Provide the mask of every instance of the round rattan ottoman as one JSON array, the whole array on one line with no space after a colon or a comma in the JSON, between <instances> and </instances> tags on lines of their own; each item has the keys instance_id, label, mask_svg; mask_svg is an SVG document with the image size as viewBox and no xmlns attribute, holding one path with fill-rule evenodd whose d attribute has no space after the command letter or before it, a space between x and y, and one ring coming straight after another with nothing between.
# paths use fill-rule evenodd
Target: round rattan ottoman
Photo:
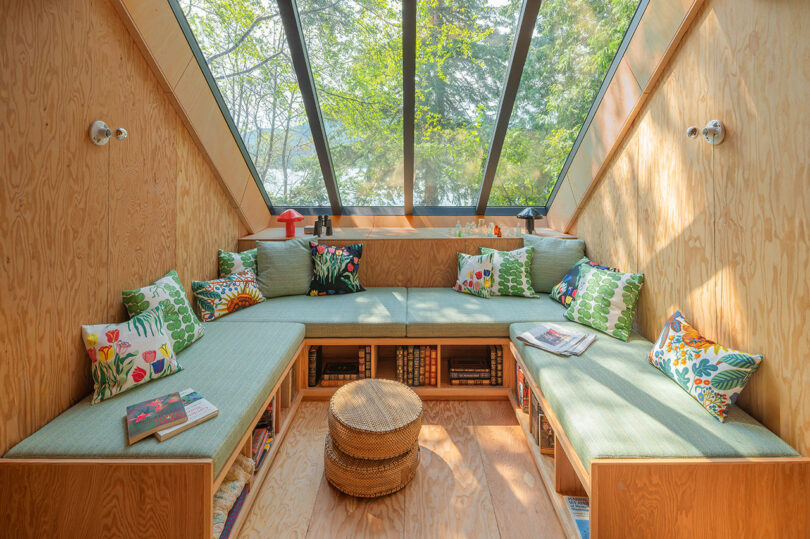
<instances>
[{"instance_id":1,"label":"round rattan ottoman","mask_svg":"<svg viewBox=\"0 0 810 539\"><path fill-rule=\"evenodd\" d=\"M331 400L328 414L329 430L325 446L325 474L328 481L338 489L347 494L359 497L375 497L389 494L401 489L413 478L419 463L418 435L421 427L422 407L421 399L408 387L396 381L377 379L364 379L347 384L336 391Z\"/></svg>"},{"instance_id":2,"label":"round rattan ottoman","mask_svg":"<svg viewBox=\"0 0 810 539\"><path fill-rule=\"evenodd\" d=\"M422 409L421 399L407 386L396 381L381 379L364 379L347 384L336 391L331 400L328 414L329 430L334 442L343 453L357 458L368 459L385 459L401 455L409 450L416 441L421 427Z\"/></svg>"},{"instance_id":3,"label":"round rattan ottoman","mask_svg":"<svg viewBox=\"0 0 810 539\"><path fill-rule=\"evenodd\" d=\"M418 467L420 455L418 442L414 443L406 453L392 458L373 460L355 458L342 452L335 445L331 436L327 434L325 449L325 474L327 479L334 487L348 495L365 498L373 498L393 493L403 488L413 477Z\"/></svg>"}]
</instances>

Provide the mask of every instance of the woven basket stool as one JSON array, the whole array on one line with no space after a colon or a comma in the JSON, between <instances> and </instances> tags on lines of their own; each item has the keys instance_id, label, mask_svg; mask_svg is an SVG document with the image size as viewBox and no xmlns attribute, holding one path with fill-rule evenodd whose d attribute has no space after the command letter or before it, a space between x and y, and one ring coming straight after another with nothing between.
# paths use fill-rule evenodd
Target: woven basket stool
<instances>
[{"instance_id":1,"label":"woven basket stool","mask_svg":"<svg viewBox=\"0 0 810 539\"><path fill-rule=\"evenodd\" d=\"M359 459L346 454L336 447L331 436L327 434L325 448L325 474L327 479L334 487L348 495L365 498L370 498L382 496L393 493L403 488L413 477L418 467L420 456L419 446L418 442L414 443L409 450L400 456L379 460Z\"/></svg>"},{"instance_id":2,"label":"woven basket stool","mask_svg":"<svg viewBox=\"0 0 810 539\"><path fill-rule=\"evenodd\" d=\"M380 379L363 379L345 385L336 391L330 402L328 421L331 438L339 450L347 455L361 459L374 460L393 458L409 452L417 441L421 427L422 409L421 399L407 386L396 381Z\"/></svg>"}]
</instances>

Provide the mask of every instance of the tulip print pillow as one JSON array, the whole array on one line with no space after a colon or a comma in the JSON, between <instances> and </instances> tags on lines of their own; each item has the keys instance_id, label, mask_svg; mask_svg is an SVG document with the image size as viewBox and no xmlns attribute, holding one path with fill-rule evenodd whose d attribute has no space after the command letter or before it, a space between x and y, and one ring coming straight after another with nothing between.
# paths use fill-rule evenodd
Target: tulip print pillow
<instances>
[{"instance_id":1,"label":"tulip print pillow","mask_svg":"<svg viewBox=\"0 0 810 539\"><path fill-rule=\"evenodd\" d=\"M162 306L158 305L124 323L82 326L82 337L91 361L91 370L94 383L93 405L140 385L144 384L154 379L174 374L182 369L176 358L164 329L164 312Z\"/></svg>"},{"instance_id":2,"label":"tulip print pillow","mask_svg":"<svg viewBox=\"0 0 810 539\"><path fill-rule=\"evenodd\" d=\"M530 246L511 251L499 251L494 249L482 247L480 249L481 254L493 253L491 296L517 296L534 298L538 297L533 288L530 273L533 255L534 247Z\"/></svg>"},{"instance_id":3,"label":"tulip print pillow","mask_svg":"<svg viewBox=\"0 0 810 539\"><path fill-rule=\"evenodd\" d=\"M257 286L255 273L251 270L246 270L221 279L206 282L192 281L192 289L200 309L201 318L203 322L209 322L236 311L259 303L265 300Z\"/></svg>"},{"instance_id":4,"label":"tulip print pillow","mask_svg":"<svg viewBox=\"0 0 810 539\"><path fill-rule=\"evenodd\" d=\"M218 259L219 277L222 278L248 270L257 271L257 248L241 252L230 252L218 249Z\"/></svg>"},{"instance_id":5,"label":"tulip print pillow","mask_svg":"<svg viewBox=\"0 0 810 539\"><path fill-rule=\"evenodd\" d=\"M492 253L477 255L469 255L461 253L457 253L458 265L458 277L454 289L460 292L469 294L485 298L489 298L491 294L493 260L494 254Z\"/></svg>"},{"instance_id":6,"label":"tulip print pillow","mask_svg":"<svg viewBox=\"0 0 810 539\"><path fill-rule=\"evenodd\" d=\"M724 423L731 407L760 364L762 356L736 351L717 344L700 335L696 329L689 324L681 313L676 311L667 321L649 356L650 363L674 381L692 396L713 416Z\"/></svg>"},{"instance_id":7,"label":"tulip print pillow","mask_svg":"<svg viewBox=\"0 0 810 539\"><path fill-rule=\"evenodd\" d=\"M165 327L175 355L204 335L204 328L192 309L188 298L176 271L172 270L166 275L151 285L139 289L122 291L122 299L130 317L134 317L158 305L163 307Z\"/></svg>"},{"instance_id":8,"label":"tulip print pillow","mask_svg":"<svg viewBox=\"0 0 810 539\"><path fill-rule=\"evenodd\" d=\"M354 244L341 247L328 246L310 240L310 246L313 265L313 273L308 294L314 296L341 294L360 292L365 290L359 281L358 275L360 259L363 251L363 244Z\"/></svg>"}]
</instances>

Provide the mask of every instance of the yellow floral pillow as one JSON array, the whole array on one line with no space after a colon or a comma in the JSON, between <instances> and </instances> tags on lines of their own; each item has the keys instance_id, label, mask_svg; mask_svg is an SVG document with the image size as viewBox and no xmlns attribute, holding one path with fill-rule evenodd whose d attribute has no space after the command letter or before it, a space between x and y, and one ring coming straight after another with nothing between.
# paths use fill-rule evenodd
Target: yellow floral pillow
<instances>
[{"instance_id":1,"label":"yellow floral pillow","mask_svg":"<svg viewBox=\"0 0 810 539\"><path fill-rule=\"evenodd\" d=\"M82 335L91 363L91 369L94 383L93 405L149 381L176 373L182 369L176 358L164 328L164 314L162 306L158 305L122 324L107 324L82 326Z\"/></svg>"}]
</instances>

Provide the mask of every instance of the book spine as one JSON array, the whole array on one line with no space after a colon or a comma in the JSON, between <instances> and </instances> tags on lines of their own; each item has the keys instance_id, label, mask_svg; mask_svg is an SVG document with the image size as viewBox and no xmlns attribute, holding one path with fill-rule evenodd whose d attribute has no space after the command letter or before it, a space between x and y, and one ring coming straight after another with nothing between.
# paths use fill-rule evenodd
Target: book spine
<instances>
[{"instance_id":1,"label":"book spine","mask_svg":"<svg viewBox=\"0 0 810 539\"><path fill-rule=\"evenodd\" d=\"M372 356L371 346L366 346L366 353L365 357L366 365L365 371L368 378L372 377L372 360L371 356Z\"/></svg>"},{"instance_id":2,"label":"book spine","mask_svg":"<svg viewBox=\"0 0 810 539\"><path fill-rule=\"evenodd\" d=\"M437 348L431 348L431 385L437 386L438 368L438 353Z\"/></svg>"},{"instance_id":3,"label":"book spine","mask_svg":"<svg viewBox=\"0 0 810 539\"><path fill-rule=\"evenodd\" d=\"M530 409L530 390L527 382L524 375L523 392L524 394L522 404L523 412L529 415Z\"/></svg>"},{"instance_id":4,"label":"book spine","mask_svg":"<svg viewBox=\"0 0 810 539\"><path fill-rule=\"evenodd\" d=\"M339 387L348 383L353 380L327 380L325 379L320 382L321 387Z\"/></svg>"},{"instance_id":5,"label":"book spine","mask_svg":"<svg viewBox=\"0 0 810 539\"><path fill-rule=\"evenodd\" d=\"M490 385L490 379L451 379L450 381L451 385Z\"/></svg>"},{"instance_id":6,"label":"book spine","mask_svg":"<svg viewBox=\"0 0 810 539\"><path fill-rule=\"evenodd\" d=\"M496 346L489 345L490 365L490 370L489 377L490 375L491 384L494 385L497 383L497 377L496 356L497 358Z\"/></svg>"},{"instance_id":7,"label":"book spine","mask_svg":"<svg viewBox=\"0 0 810 539\"><path fill-rule=\"evenodd\" d=\"M358 374L325 374L321 377L323 381L350 381L358 379Z\"/></svg>"},{"instance_id":8,"label":"book spine","mask_svg":"<svg viewBox=\"0 0 810 539\"><path fill-rule=\"evenodd\" d=\"M407 385L412 386L414 385L413 371L414 363L414 353L413 346L409 345L407 349Z\"/></svg>"},{"instance_id":9,"label":"book spine","mask_svg":"<svg viewBox=\"0 0 810 539\"><path fill-rule=\"evenodd\" d=\"M423 345L420 349L420 384L421 386L425 385L426 381L426 352L427 348Z\"/></svg>"},{"instance_id":10,"label":"book spine","mask_svg":"<svg viewBox=\"0 0 810 539\"><path fill-rule=\"evenodd\" d=\"M538 420L538 430L540 450L541 454L549 454L553 455L555 450L555 436L552 428L545 415L540 410Z\"/></svg>"},{"instance_id":11,"label":"book spine","mask_svg":"<svg viewBox=\"0 0 810 539\"><path fill-rule=\"evenodd\" d=\"M318 373L317 364L317 347L311 346L308 352L308 386L313 387L317 385L317 371Z\"/></svg>"},{"instance_id":12,"label":"book spine","mask_svg":"<svg viewBox=\"0 0 810 539\"><path fill-rule=\"evenodd\" d=\"M360 346L358 352L358 376L361 380L366 377L365 368L365 347Z\"/></svg>"},{"instance_id":13,"label":"book spine","mask_svg":"<svg viewBox=\"0 0 810 539\"><path fill-rule=\"evenodd\" d=\"M403 347L399 346L396 349L397 380L401 383L404 383L403 357Z\"/></svg>"},{"instance_id":14,"label":"book spine","mask_svg":"<svg viewBox=\"0 0 810 539\"><path fill-rule=\"evenodd\" d=\"M497 385L503 385L503 346L498 344L497 349L496 363L497 371L497 379L496 381Z\"/></svg>"},{"instance_id":15,"label":"book spine","mask_svg":"<svg viewBox=\"0 0 810 539\"><path fill-rule=\"evenodd\" d=\"M450 379L486 379L490 380L491 384L494 385L494 382L492 382L491 377L489 373L481 373L459 372L451 371L449 374Z\"/></svg>"}]
</instances>

